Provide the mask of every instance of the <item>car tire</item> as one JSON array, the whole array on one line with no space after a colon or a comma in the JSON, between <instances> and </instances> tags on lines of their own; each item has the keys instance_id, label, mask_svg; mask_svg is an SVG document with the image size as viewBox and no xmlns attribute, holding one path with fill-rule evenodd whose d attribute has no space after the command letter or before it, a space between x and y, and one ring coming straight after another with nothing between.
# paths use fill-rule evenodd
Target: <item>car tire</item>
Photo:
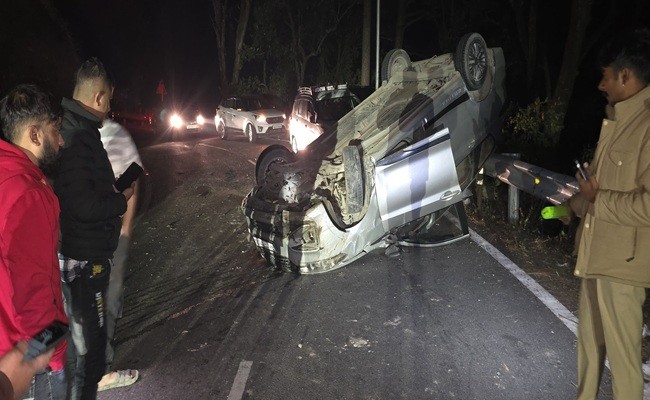
<instances>
[{"instance_id":1,"label":"car tire","mask_svg":"<svg viewBox=\"0 0 650 400\"><path fill-rule=\"evenodd\" d=\"M456 70L459 72L468 90L473 91L480 89L483 85L488 74L488 50L485 41L481 35L477 33L468 33L461 38L454 54L454 62Z\"/></svg>"},{"instance_id":2,"label":"car tire","mask_svg":"<svg viewBox=\"0 0 650 400\"><path fill-rule=\"evenodd\" d=\"M257 138L257 135L254 128L252 124L251 125L250 123L246 125L245 132L247 138L249 142L253 143L256 142Z\"/></svg>"},{"instance_id":3,"label":"car tire","mask_svg":"<svg viewBox=\"0 0 650 400\"><path fill-rule=\"evenodd\" d=\"M294 135L293 137L292 135L291 140L291 144L292 150L294 153L298 153L299 151L298 147L297 140Z\"/></svg>"},{"instance_id":4,"label":"car tire","mask_svg":"<svg viewBox=\"0 0 650 400\"><path fill-rule=\"evenodd\" d=\"M389 81L391 77L397 73L411 68L412 64L410 58L408 54L405 50L401 49L391 49L384 58L382 63L381 74L381 81Z\"/></svg>"},{"instance_id":5,"label":"car tire","mask_svg":"<svg viewBox=\"0 0 650 400\"><path fill-rule=\"evenodd\" d=\"M228 137L225 125L223 122L220 122L217 126L217 132L219 137L224 140L227 140Z\"/></svg>"},{"instance_id":6,"label":"car tire","mask_svg":"<svg viewBox=\"0 0 650 400\"><path fill-rule=\"evenodd\" d=\"M295 161L295 154L282 145L275 144L268 147L261 153L256 164L255 173L257 185L261 185L263 183L267 173L272 165L278 163L290 163Z\"/></svg>"}]
</instances>

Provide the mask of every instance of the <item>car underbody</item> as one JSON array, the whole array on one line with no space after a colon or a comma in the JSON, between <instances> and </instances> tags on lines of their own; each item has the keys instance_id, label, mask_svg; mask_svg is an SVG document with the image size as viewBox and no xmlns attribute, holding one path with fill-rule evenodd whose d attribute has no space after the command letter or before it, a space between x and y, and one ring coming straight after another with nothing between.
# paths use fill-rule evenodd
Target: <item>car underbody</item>
<instances>
[{"instance_id":1,"label":"car underbody","mask_svg":"<svg viewBox=\"0 0 650 400\"><path fill-rule=\"evenodd\" d=\"M500 48L487 49L478 34L465 36L455 54L446 54L413 63L403 50L390 52L384 61L380 88L298 155L280 146L270 146L260 156L256 167L257 185L245 198L242 205L252 238L260 252L271 264L297 273L321 273L341 267L378 248L385 248L412 239L415 231L429 228L448 209L456 210L463 226L464 209L461 201L469 195L467 189L483 164L494 150L495 137L500 132L505 106L505 62ZM478 69L470 68L478 60Z\"/></svg>"}]
</instances>

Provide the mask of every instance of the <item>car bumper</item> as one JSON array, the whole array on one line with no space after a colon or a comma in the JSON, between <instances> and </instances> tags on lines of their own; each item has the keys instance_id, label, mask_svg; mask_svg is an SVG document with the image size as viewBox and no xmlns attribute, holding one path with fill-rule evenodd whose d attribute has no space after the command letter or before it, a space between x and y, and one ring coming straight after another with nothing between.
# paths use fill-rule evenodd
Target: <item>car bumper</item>
<instances>
[{"instance_id":1,"label":"car bumper","mask_svg":"<svg viewBox=\"0 0 650 400\"><path fill-rule=\"evenodd\" d=\"M342 230L333 225L322 202L317 203L305 211L294 211L280 205L266 202L255 197L255 188L243 200L242 207L252 239L263 257L273 266L301 274L314 274L326 272L345 266L374 248L383 247L380 243L369 245L385 234L380 224L375 224L376 219L371 216L350 229Z\"/></svg>"},{"instance_id":2,"label":"car bumper","mask_svg":"<svg viewBox=\"0 0 650 400\"><path fill-rule=\"evenodd\" d=\"M284 125L280 123L276 124L257 124L255 127L257 135L277 135L286 133L286 129Z\"/></svg>"}]
</instances>

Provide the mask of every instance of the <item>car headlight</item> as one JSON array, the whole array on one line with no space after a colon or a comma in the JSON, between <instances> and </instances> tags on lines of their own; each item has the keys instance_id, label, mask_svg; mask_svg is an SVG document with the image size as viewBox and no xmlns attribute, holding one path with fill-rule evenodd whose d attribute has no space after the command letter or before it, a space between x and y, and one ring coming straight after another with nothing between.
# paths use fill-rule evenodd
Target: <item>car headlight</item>
<instances>
[{"instance_id":1,"label":"car headlight","mask_svg":"<svg viewBox=\"0 0 650 400\"><path fill-rule=\"evenodd\" d=\"M182 117L178 114L173 114L170 118L170 126L173 128L178 128L182 127L184 122L183 121Z\"/></svg>"},{"instance_id":2,"label":"car headlight","mask_svg":"<svg viewBox=\"0 0 650 400\"><path fill-rule=\"evenodd\" d=\"M258 115L256 115L256 121L260 123L266 123L266 116L262 114Z\"/></svg>"},{"instance_id":3,"label":"car headlight","mask_svg":"<svg viewBox=\"0 0 650 400\"><path fill-rule=\"evenodd\" d=\"M200 125L204 125L205 121L205 119L200 113L196 118L197 123Z\"/></svg>"}]
</instances>

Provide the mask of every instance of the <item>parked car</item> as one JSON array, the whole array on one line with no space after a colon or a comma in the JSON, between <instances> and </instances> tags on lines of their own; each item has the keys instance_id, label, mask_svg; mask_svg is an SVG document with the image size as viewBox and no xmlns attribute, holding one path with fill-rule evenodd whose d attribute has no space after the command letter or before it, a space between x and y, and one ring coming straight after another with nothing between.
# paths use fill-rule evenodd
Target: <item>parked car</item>
<instances>
[{"instance_id":1,"label":"parked car","mask_svg":"<svg viewBox=\"0 0 650 400\"><path fill-rule=\"evenodd\" d=\"M252 238L259 251L271 264L286 270L305 274L326 272L343 266L376 249L400 245L439 245L435 240L419 241L427 235L413 234L429 229L446 210L453 208L458 212L463 237L469 235L462 200L469 196L467 189L494 148L495 137L499 134L506 110L505 75L506 65L501 48L488 48L480 34L472 33L462 37L455 52L413 62L404 50L391 50L383 60L381 74L382 86L338 121L335 127L319 137L304 150L296 154L279 145L270 146L261 153L256 164L256 185L244 199L242 207ZM447 237L443 241L458 239Z\"/></svg>"},{"instance_id":2,"label":"parked car","mask_svg":"<svg viewBox=\"0 0 650 400\"><path fill-rule=\"evenodd\" d=\"M273 108L273 105L262 96L235 96L225 100L216 108L215 123L216 130L221 139L226 139L233 135L244 135L251 142L255 142L259 136L266 135L284 135L286 132L285 124L286 114L280 110Z\"/></svg>"},{"instance_id":3,"label":"parked car","mask_svg":"<svg viewBox=\"0 0 650 400\"><path fill-rule=\"evenodd\" d=\"M289 137L292 149L296 153L302 150L328 129L332 127L345 115L371 94L373 90L369 87L349 86L345 84L305 87L300 87L295 98L289 122Z\"/></svg>"}]
</instances>

